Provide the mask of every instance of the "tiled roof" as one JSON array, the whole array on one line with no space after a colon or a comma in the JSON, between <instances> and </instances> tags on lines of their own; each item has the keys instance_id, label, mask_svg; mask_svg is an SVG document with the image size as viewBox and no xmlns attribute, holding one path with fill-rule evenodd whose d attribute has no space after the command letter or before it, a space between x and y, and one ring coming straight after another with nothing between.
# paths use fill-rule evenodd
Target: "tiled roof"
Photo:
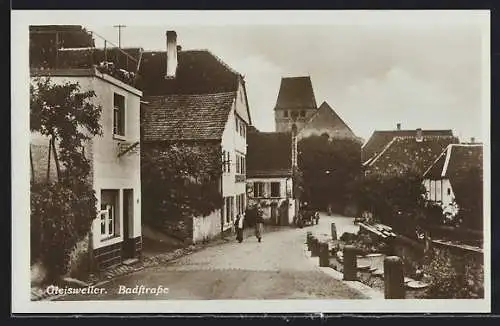
<instances>
[{"instance_id":1,"label":"tiled roof","mask_svg":"<svg viewBox=\"0 0 500 326\"><path fill-rule=\"evenodd\" d=\"M424 175L425 178L436 179L447 178L451 180L462 172L471 168L477 168L482 170L483 146L482 144L450 144L427 170Z\"/></svg>"},{"instance_id":2,"label":"tiled roof","mask_svg":"<svg viewBox=\"0 0 500 326\"><path fill-rule=\"evenodd\" d=\"M207 50L182 50L178 52L178 66L175 78L165 79L167 57L165 51L148 51L143 53L139 72L140 76L138 87L147 95L191 94L210 94L217 93L232 92L237 90L241 75L232 69L219 58Z\"/></svg>"},{"instance_id":3,"label":"tiled roof","mask_svg":"<svg viewBox=\"0 0 500 326\"><path fill-rule=\"evenodd\" d=\"M384 148L393 138L398 137L408 137L416 135L416 130L385 130L383 131L375 131L362 148L362 161L365 162L370 159L373 159L375 155L379 154ZM452 137L453 135L452 130L422 130L422 135L425 137L433 136L434 137Z\"/></svg>"},{"instance_id":4,"label":"tiled roof","mask_svg":"<svg viewBox=\"0 0 500 326\"><path fill-rule=\"evenodd\" d=\"M313 89L311 80L309 76L304 76L302 77L286 77L282 78L275 109L293 109L291 108L317 109L317 105Z\"/></svg>"},{"instance_id":5,"label":"tiled roof","mask_svg":"<svg viewBox=\"0 0 500 326\"><path fill-rule=\"evenodd\" d=\"M426 170L436 159L449 144L458 142L457 137L441 137L431 136L423 137L422 141L417 141L415 137L403 137L399 136L393 138L384 148L379 155L374 158L367 165L367 169L371 172L385 174L403 174L409 171L422 175Z\"/></svg>"},{"instance_id":6,"label":"tiled roof","mask_svg":"<svg viewBox=\"0 0 500 326\"><path fill-rule=\"evenodd\" d=\"M161 96L148 96L143 100L149 104L142 106L141 118L142 138L146 141L192 140L216 140L221 139L229 116L230 111L235 100L236 92L225 92L227 93L205 94L199 94L195 95L185 94L176 94Z\"/></svg>"},{"instance_id":7,"label":"tiled roof","mask_svg":"<svg viewBox=\"0 0 500 326\"><path fill-rule=\"evenodd\" d=\"M291 133L269 132L251 132L247 134L247 177L279 177L292 175L292 140Z\"/></svg>"}]
</instances>

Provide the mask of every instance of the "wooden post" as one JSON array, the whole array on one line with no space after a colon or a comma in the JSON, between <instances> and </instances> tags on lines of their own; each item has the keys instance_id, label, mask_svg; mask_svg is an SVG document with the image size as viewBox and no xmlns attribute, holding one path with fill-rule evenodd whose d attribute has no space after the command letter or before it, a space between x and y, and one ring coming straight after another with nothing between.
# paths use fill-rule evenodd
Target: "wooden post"
<instances>
[{"instance_id":1,"label":"wooden post","mask_svg":"<svg viewBox=\"0 0 500 326\"><path fill-rule=\"evenodd\" d=\"M47 183L49 183L50 179L50 165L51 158L52 138L49 139L48 156L47 170L46 177Z\"/></svg>"},{"instance_id":2,"label":"wooden post","mask_svg":"<svg viewBox=\"0 0 500 326\"><path fill-rule=\"evenodd\" d=\"M311 257L318 257L319 255L318 251L319 241L315 236L313 236L311 242Z\"/></svg>"},{"instance_id":3,"label":"wooden post","mask_svg":"<svg viewBox=\"0 0 500 326\"><path fill-rule=\"evenodd\" d=\"M356 247L348 245L343 248L343 280L349 281L353 281L357 280L357 253L358 251Z\"/></svg>"},{"instance_id":4,"label":"wooden post","mask_svg":"<svg viewBox=\"0 0 500 326\"><path fill-rule=\"evenodd\" d=\"M332 240L336 240L338 239L337 236L337 232L335 223L332 222L331 225L331 230Z\"/></svg>"},{"instance_id":5,"label":"wooden post","mask_svg":"<svg viewBox=\"0 0 500 326\"><path fill-rule=\"evenodd\" d=\"M329 267L330 263L329 260L330 256L328 243L326 242L321 242L319 245L319 266L322 267Z\"/></svg>"},{"instance_id":6,"label":"wooden post","mask_svg":"<svg viewBox=\"0 0 500 326\"><path fill-rule=\"evenodd\" d=\"M404 279L403 264L401 259L397 256L389 256L384 259L384 293L385 299L404 299L405 297Z\"/></svg>"},{"instance_id":7,"label":"wooden post","mask_svg":"<svg viewBox=\"0 0 500 326\"><path fill-rule=\"evenodd\" d=\"M309 230L306 234L306 239L307 243L308 251L311 251L312 236L312 232L310 231Z\"/></svg>"}]
</instances>

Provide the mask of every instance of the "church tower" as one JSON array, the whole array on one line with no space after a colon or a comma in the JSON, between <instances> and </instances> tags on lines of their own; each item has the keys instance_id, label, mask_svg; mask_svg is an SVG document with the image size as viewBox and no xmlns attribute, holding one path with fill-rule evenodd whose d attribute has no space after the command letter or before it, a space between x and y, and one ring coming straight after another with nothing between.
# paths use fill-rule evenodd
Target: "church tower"
<instances>
[{"instance_id":1,"label":"church tower","mask_svg":"<svg viewBox=\"0 0 500 326\"><path fill-rule=\"evenodd\" d=\"M309 76L304 76L300 77L283 77L281 83L275 108L275 128L277 132L291 132L294 125L297 131L300 131L317 111L317 105L312 86L311 80Z\"/></svg>"}]
</instances>

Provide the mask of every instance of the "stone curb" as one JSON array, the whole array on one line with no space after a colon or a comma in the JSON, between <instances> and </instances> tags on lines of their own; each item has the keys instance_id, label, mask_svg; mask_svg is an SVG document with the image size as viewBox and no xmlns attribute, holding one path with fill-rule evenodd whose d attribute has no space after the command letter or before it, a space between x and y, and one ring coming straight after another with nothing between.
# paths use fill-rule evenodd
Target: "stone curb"
<instances>
[{"instance_id":1,"label":"stone curb","mask_svg":"<svg viewBox=\"0 0 500 326\"><path fill-rule=\"evenodd\" d=\"M352 289L357 291L365 295L370 299L384 299L384 293L378 291L359 281L343 281L343 274L337 271L330 267L320 267L318 264L319 257L311 257L307 249L307 245L305 245L303 249L304 249L304 254L315 268L320 271L326 274L336 280L342 281L345 284Z\"/></svg>"}]
</instances>

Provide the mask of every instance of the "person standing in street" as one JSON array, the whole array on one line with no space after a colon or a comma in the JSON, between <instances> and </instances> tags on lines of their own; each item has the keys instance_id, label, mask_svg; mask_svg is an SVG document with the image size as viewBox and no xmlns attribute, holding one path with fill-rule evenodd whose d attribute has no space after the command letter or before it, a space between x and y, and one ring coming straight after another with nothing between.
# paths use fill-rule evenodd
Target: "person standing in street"
<instances>
[{"instance_id":1,"label":"person standing in street","mask_svg":"<svg viewBox=\"0 0 500 326\"><path fill-rule=\"evenodd\" d=\"M238 214L234 223L236 230L236 238L239 243L241 243L243 240L243 227L244 217L241 215L243 214Z\"/></svg>"},{"instance_id":2,"label":"person standing in street","mask_svg":"<svg viewBox=\"0 0 500 326\"><path fill-rule=\"evenodd\" d=\"M263 227L263 212L261 207L258 207L256 216L255 221L255 234L257 238L259 243L260 243L262 239Z\"/></svg>"}]
</instances>

